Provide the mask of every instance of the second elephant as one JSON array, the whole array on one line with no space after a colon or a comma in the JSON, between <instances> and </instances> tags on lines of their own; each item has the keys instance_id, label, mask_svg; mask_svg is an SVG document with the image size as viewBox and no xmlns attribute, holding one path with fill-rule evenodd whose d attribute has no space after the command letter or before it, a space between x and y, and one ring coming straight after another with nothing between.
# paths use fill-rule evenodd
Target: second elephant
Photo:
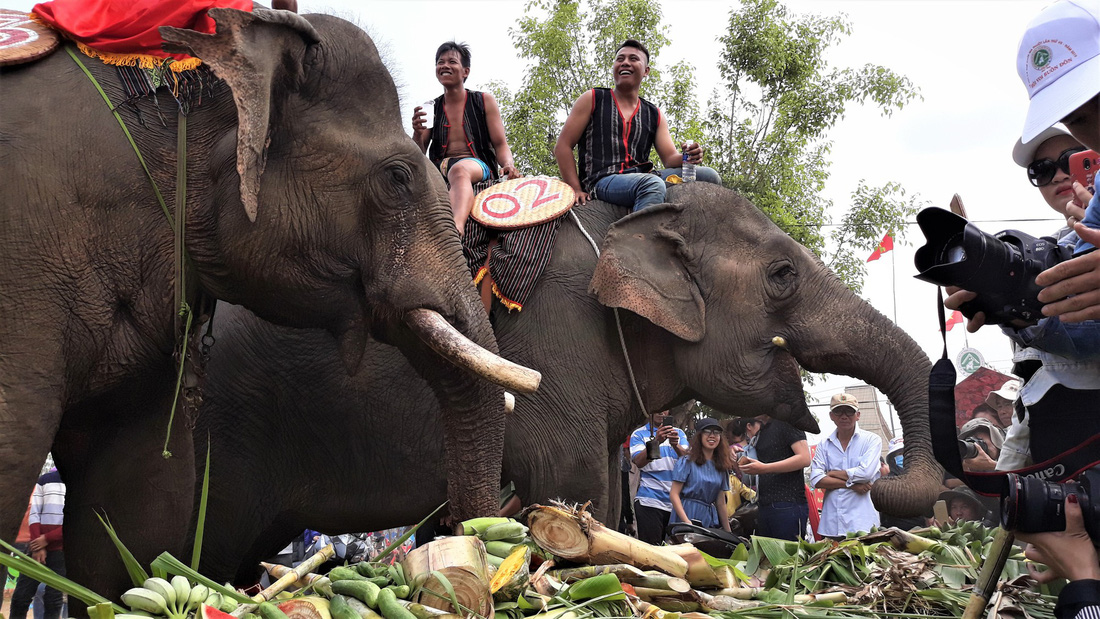
<instances>
[{"instance_id":1,"label":"second elephant","mask_svg":"<svg viewBox=\"0 0 1100 619\"><path fill-rule=\"evenodd\" d=\"M585 228L563 221L550 264L521 314L496 308L493 320L502 355L544 372L539 392L519 397L507 423L503 472L525 503L561 498L570 501L593 501L592 514L606 522L618 516L618 447L646 415L694 398L732 415L769 414L814 432L818 429L806 406L798 369L845 374L867 381L885 393L899 411L906 438L908 475L877 483L872 494L879 510L900 515L924 512L936 500L941 472L930 451L927 406L928 357L910 337L842 284L813 254L787 236L742 196L720 187L700 184L670 189L670 202L623 217L625 210L597 201L573 210ZM367 531L414 522L444 500L447 474L441 456L443 432L431 393L398 353L371 342L365 369L352 379L340 371L336 345L325 334L281 329L234 308L226 313L209 368L211 382L196 433L234 438L213 443L210 504L202 566L215 578L253 579L256 564L306 527L330 532ZM645 411L636 403L612 307L621 307L621 332ZM398 414L382 419L369 413L382 406ZM598 261L595 239L603 239Z\"/></svg>"}]
</instances>

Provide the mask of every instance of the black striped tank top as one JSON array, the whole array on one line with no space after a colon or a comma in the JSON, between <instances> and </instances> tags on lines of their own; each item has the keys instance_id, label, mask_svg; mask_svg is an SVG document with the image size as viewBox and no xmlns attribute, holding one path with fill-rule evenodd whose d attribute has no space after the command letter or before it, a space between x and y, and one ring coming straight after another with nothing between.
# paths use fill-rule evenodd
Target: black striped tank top
<instances>
[{"instance_id":1,"label":"black striped tank top","mask_svg":"<svg viewBox=\"0 0 1100 619\"><path fill-rule=\"evenodd\" d=\"M494 180L497 176L498 163L489 133L482 91L467 91L462 123L457 127L446 115L442 94L434 101L434 118L428 155L431 162L438 167L443 159L449 156L446 151L449 129L460 128L465 131L467 147L473 155L487 164Z\"/></svg>"},{"instance_id":2,"label":"black striped tank top","mask_svg":"<svg viewBox=\"0 0 1100 619\"><path fill-rule=\"evenodd\" d=\"M660 120L660 110L653 104L642 98L630 118L624 117L610 89L606 88L594 88L593 92L593 108L591 117L578 143L579 169L579 179L584 190L590 193L597 180L610 175L621 173L649 160L649 155L654 145L657 128Z\"/></svg>"}]
</instances>

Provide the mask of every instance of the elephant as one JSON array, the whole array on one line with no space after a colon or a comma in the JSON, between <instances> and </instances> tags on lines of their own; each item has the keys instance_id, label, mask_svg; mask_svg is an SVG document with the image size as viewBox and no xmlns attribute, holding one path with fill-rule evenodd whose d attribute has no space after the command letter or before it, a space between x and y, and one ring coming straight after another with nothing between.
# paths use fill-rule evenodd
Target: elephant
<instances>
[{"instance_id":1,"label":"elephant","mask_svg":"<svg viewBox=\"0 0 1100 619\"><path fill-rule=\"evenodd\" d=\"M932 458L927 417L928 356L905 333L843 285L813 254L786 235L746 199L723 187L699 183L669 188L668 202L623 217L625 209L596 201L572 208L584 231L572 219L561 224L551 260L521 313L494 306L492 320L502 355L544 372L538 393L519 396L507 421L502 480L512 481L525 504L555 499L590 504L590 512L602 522L617 522L619 494L618 447L652 413L694 398L732 415L769 414L817 432L802 390L799 368L848 374L877 385L897 407L906 436L907 475L880 481L872 491L877 507L891 513L920 513L935 502L942 471ZM323 333L272 326L237 307L223 311L217 348L210 356L211 386L194 429L201 458L206 435L214 436L202 568L214 578L253 583L258 561L277 552L287 540L307 528L330 532L368 531L417 522L444 500L447 465L440 457L441 438L427 387L399 356L369 342L364 371L352 379L340 373L335 344ZM625 359L613 309L618 306L630 370ZM405 411L384 419L370 412L375 406ZM630 375L632 371L643 406L635 402ZM595 239L604 239L598 260Z\"/></svg>"},{"instance_id":2,"label":"elephant","mask_svg":"<svg viewBox=\"0 0 1100 619\"><path fill-rule=\"evenodd\" d=\"M194 450L187 411L168 419L175 398L177 333L174 282L184 282L180 297L197 310L207 298L240 304L273 323L331 333L343 373L355 373L369 339L389 342L430 387L444 437L443 458L453 480L449 495L456 517L495 512L503 445L505 394L498 381L515 390L533 389L538 375L503 361L465 264L443 181L402 128L397 90L372 41L358 26L334 17L256 8L251 12L212 8L216 34L161 27L165 50L200 57L219 79L187 115L185 192L179 244L171 215L154 200L154 184L169 198L177 177L177 117L144 123L125 105L117 109L133 138L133 146L96 89L96 81L112 103L124 100L115 68L85 57L88 75L63 51L33 63L0 69L6 99L0 121L0 162L7 195L0 212L0 428L0 538L14 539L39 468L51 449L66 485L65 546L70 577L111 598L129 581L96 514L105 513L139 562L146 565L162 550L183 551L194 501ZM163 88L156 94L159 110L176 110L175 100Z\"/></svg>"}]
</instances>

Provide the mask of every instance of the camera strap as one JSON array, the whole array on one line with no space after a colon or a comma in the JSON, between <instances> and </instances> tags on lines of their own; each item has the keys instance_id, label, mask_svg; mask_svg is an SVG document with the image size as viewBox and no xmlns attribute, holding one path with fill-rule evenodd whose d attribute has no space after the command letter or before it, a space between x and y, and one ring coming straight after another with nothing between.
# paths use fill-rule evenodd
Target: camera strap
<instances>
[{"instance_id":1,"label":"camera strap","mask_svg":"<svg viewBox=\"0 0 1100 619\"><path fill-rule=\"evenodd\" d=\"M995 497L1007 495L1009 486L1009 472L1024 477L1035 477L1052 482L1061 482L1073 478L1083 471L1100 463L1100 435L1095 435L1081 444L1046 461L1019 470L979 473L963 471L962 459L959 452L956 425L955 387L956 371L947 354L945 317L942 290L937 286L937 307L942 339L944 343L942 357L934 364L929 376L929 418L933 452L936 459L949 473L963 481L966 485L979 494Z\"/></svg>"}]
</instances>

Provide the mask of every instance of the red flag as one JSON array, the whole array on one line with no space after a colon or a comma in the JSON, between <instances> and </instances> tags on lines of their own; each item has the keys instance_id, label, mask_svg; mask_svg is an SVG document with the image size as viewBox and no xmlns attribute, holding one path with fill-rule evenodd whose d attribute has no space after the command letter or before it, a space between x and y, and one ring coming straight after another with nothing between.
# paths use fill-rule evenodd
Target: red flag
<instances>
[{"instance_id":1,"label":"red flag","mask_svg":"<svg viewBox=\"0 0 1100 619\"><path fill-rule=\"evenodd\" d=\"M945 324L946 331L950 331L956 324L961 324L964 320L964 318L960 311L957 310L952 312L951 316L947 320Z\"/></svg>"},{"instance_id":2,"label":"red flag","mask_svg":"<svg viewBox=\"0 0 1100 619\"><path fill-rule=\"evenodd\" d=\"M891 234L887 233L873 253L868 257L867 262L878 260L881 256L883 254L893 249L893 242Z\"/></svg>"}]
</instances>

